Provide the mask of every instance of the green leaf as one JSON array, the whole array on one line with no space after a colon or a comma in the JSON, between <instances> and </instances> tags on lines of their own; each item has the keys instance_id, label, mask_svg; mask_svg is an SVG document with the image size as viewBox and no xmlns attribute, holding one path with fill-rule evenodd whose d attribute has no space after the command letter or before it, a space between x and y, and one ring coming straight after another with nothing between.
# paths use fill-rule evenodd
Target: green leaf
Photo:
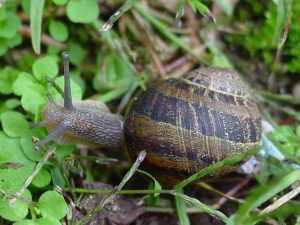
<instances>
[{"instance_id":1,"label":"green leaf","mask_svg":"<svg viewBox=\"0 0 300 225\"><path fill-rule=\"evenodd\" d=\"M30 132L30 134L23 136L20 140L20 144L23 151L23 152L27 158L33 161L39 161L42 157L43 156L41 151L36 151L34 148L34 144L32 142L32 135Z\"/></svg>"},{"instance_id":2,"label":"green leaf","mask_svg":"<svg viewBox=\"0 0 300 225\"><path fill-rule=\"evenodd\" d=\"M62 146L58 146L56 151L56 155L59 160L64 160L64 158L71 155L75 148L74 145L60 145Z\"/></svg>"},{"instance_id":3,"label":"green leaf","mask_svg":"<svg viewBox=\"0 0 300 225\"><path fill-rule=\"evenodd\" d=\"M51 35L55 40L59 41L63 41L67 40L68 36L68 30L64 23L55 20L51 20L49 24L49 31Z\"/></svg>"},{"instance_id":4,"label":"green leaf","mask_svg":"<svg viewBox=\"0 0 300 225\"><path fill-rule=\"evenodd\" d=\"M19 144L19 139L14 138L10 138L7 136L1 131L0 134L0 164L7 163L11 163L9 162L15 163L19 163L23 165L27 164L26 165L31 163L32 162L28 160L22 151Z\"/></svg>"},{"instance_id":5,"label":"green leaf","mask_svg":"<svg viewBox=\"0 0 300 225\"><path fill-rule=\"evenodd\" d=\"M64 176L58 167L54 167L51 171L51 174L53 185L57 186L62 188L65 187L67 182L66 181Z\"/></svg>"},{"instance_id":6,"label":"green leaf","mask_svg":"<svg viewBox=\"0 0 300 225\"><path fill-rule=\"evenodd\" d=\"M39 80L44 80L46 76L47 77L52 78L56 76L57 76L59 68L55 57L49 56L45 56L35 61L32 68L34 76Z\"/></svg>"},{"instance_id":7,"label":"green leaf","mask_svg":"<svg viewBox=\"0 0 300 225\"><path fill-rule=\"evenodd\" d=\"M214 21L215 21L215 19L209 9L205 4L200 1L202 0L188 0L188 1L192 8L195 12L197 11L204 16L208 17Z\"/></svg>"},{"instance_id":8,"label":"green leaf","mask_svg":"<svg viewBox=\"0 0 300 225\"><path fill-rule=\"evenodd\" d=\"M34 50L36 54L40 54L41 35L42 27L42 19L43 11L45 0L31 0L30 3L30 21L31 35L32 45Z\"/></svg>"},{"instance_id":9,"label":"green leaf","mask_svg":"<svg viewBox=\"0 0 300 225\"><path fill-rule=\"evenodd\" d=\"M290 171L286 176L280 177L268 183L264 183L263 185L256 188L252 191L250 195L240 207L236 215L235 220L236 224L244 224L244 221L248 221L249 213L251 210L256 208L265 202L273 197L281 191L285 189L300 179L300 170Z\"/></svg>"},{"instance_id":10,"label":"green leaf","mask_svg":"<svg viewBox=\"0 0 300 225\"><path fill-rule=\"evenodd\" d=\"M9 199L4 198L0 198L0 216L7 220L14 221L20 220L24 218L25 218L28 213L28 208L31 201L31 195L29 191L27 189L20 198L15 201L17 202L11 203L10 204Z\"/></svg>"},{"instance_id":11,"label":"green leaf","mask_svg":"<svg viewBox=\"0 0 300 225\"><path fill-rule=\"evenodd\" d=\"M29 18L30 14L30 1L32 0L22 0L21 2L24 14L25 13Z\"/></svg>"},{"instance_id":12,"label":"green leaf","mask_svg":"<svg viewBox=\"0 0 300 225\"><path fill-rule=\"evenodd\" d=\"M5 44L6 42L6 44L9 48L13 48L21 44L22 42L22 36L18 33L16 34L11 38L10 39L6 39Z\"/></svg>"},{"instance_id":13,"label":"green leaf","mask_svg":"<svg viewBox=\"0 0 300 225\"><path fill-rule=\"evenodd\" d=\"M0 93L5 94L11 94L13 91L13 84L17 78L18 76L18 71L10 67L5 67L4 69L0 71Z\"/></svg>"},{"instance_id":14,"label":"green leaf","mask_svg":"<svg viewBox=\"0 0 300 225\"><path fill-rule=\"evenodd\" d=\"M22 186L27 178L31 175L35 165L36 164L32 163L19 168L0 169L0 190L4 190L6 193L15 194L15 192L19 191Z\"/></svg>"},{"instance_id":15,"label":"green leaf","mask_svg":"<svg viewBox=\"0 0 300 225\"><path fill-rule=\"evenodd\" d=\"M32 75L28 73L24 72L21 72L16 80L13 85L13 90L15 94L20 96L28 92L44 93L44 87L35 81Z\"/></svg>"},{"instance_id":16,"label":"green leaf","mask_svg":"<svg viewBox=\"0 0 300 225\"><path fill-rule=\"evenodd\" d=\"M194 198L191 197L181 193L180 191L178 192L180 189L176 189L176 192L173 193L173 195L181 198L187 203L188 203L194 207L198 208L200 212L201 211L207 213L213 216L216 216L226 224L228 224L229 220L229 219L225 214L220 211L213 208L199 201L198 199ZM182 213L187 213L183 211L182 211ZM181 205L180 207L185 207ZM185 209L180 209L183 210ZM186 218L185 219L186 221Z\"/></svg>"},{"instance_id":17,"label":"green leaf","mask_svg":"<svg viewBox=\"0 0 300 225\"><path fill-rule=\"evenodd\" d=\"M58 219L51 217L43 217L45 218L40 218L35 220L35 224L38 225L61 225L61 224Z\"/></svg>"},{"instance_id":18,"label":"green leaf","mask_svg":"<svg viewBox=\"0 0 300 225\"><path fill-rule=\"evenodd\" d=\"M162 189L161 185L151 174L147 172L142 170L138 170L138 172L145 175L149 178L150 178L152 182L151 183L149 187L150 190L154 190L158 193L150 194L147 202L150 205L155 205L156 201L157 202L159 195L159 193Z\"/></svg>"},{"instance_id":19,"label":"green leaf","mask_svg":"<svg viewBox=\"0 0 300 225\"><path fill-rule=\"evenodd\" d=\"M11 12L7 12L6 15L6 20L1 22L0 25L0 37L3 37L8 39L11 38L16 35L18 29L20 28L21 24L19 17L15 14Z\"/></svg>"},{"instance_id":20,"label":"green leaf","mask_svg":"<svg viewBox=\"0 0 300 225\"><path fill-rule=\"evenodd\" d=\"M20 105L20 103L19 99L12 98L7 100L6 100L4 105L6 105L4 106L8 109L14 109Z\"/></svg>"},{"instance_id":21,"label":"green leaf","mask_svg":"<svg viewBox=\"0 0 300 225\"><path fill-rule=\"evenodd\" d=\"M2 126L4 131L8 136L15 137L19 137L25 135L29 132L29 127L28 123L23 114L13 111L8 111L1 114L1 118Z\"/></svg>"},{"instance_id":22,"label":"green leaf","mask_svg":"<svg viewBox=\"0 0 300 225\"><path fill-rule=\"evenodd\" d=\"M175 196L176 209L180 224L181 225L190 225L190 221L187 213L187 209L185 201L179 196ZM178 189L177 192L182 193L182 190Z\"/></svg>"},{"instance_id":23,"label":"green leaf","mask_svg":"<svg viewBox=\"0 0 300 225\"><path fill-rule=\"evenodd\" d=\"M29 91L27 92L22 95L21 102L22 107L27 111L32 113L36 115L39 114L42 109L47 103L47 99L43 94L36 92L27 90Z\"/></svg>"},{"instance_id":24,"label":"green leaf","mask_svg":"<svg viewBox=\"0 0 300 225\"><path fill-rule=\"evenodd\" d=\"M7 13L6 15L7 9L6 11L5 7L1 7L0 10L0 20L1 22L5 20L7 17Z\"/></svg>"},{"instance_id":25,"label":"green leaf","mask_svg":"<svg viewBox=\"0 0 300 225\"><path fill-rule=\"evenodd\" d=\"M43 193L41 197L40 197L37 205L43 216L43 217L47 217L47 216L59 219L63 218L67 213L68 207L62 195L61 196L58 192L52 191L48 191L44 193Z\"/></svg>"},{"instance_id":26,"label":"green leaf","mask_svg":"<svg viewBox=\"0 0 300 225\"><path fill-rule=\"evenodd\" d=\"M67 15L72 22L79 23L89 23L94 21L98 18L99 14L98 0L70 0L67 6Z\"/></svg>"},{"instance_id":27,"label":"green leaf","mask_svg":"<svg viewBox=\"0 0 300 225\"><path fill-rule=\"evenodd\" d=\"M43 168L43 170L42 168L34 179L33 178L32 185L34 185L36 187L41 188L46 186L50 183L51 179L50 172L49 174L48 170Z\"/></svg>"},{"instance_id":28,"label":"green leaf","mask_svg":"<svg viewBox=\"0 0 300 225\"><path fill-rule=\"evenodd\" d=\"M52 0L53 3L57 5L63 5L67 3L69 1L67 0Z\"/></svg>"},{"instance_id":29,"label":"green leaf","mask_svg":"<svg viewBox=\"0 0 300 225\"><path fill-rule=\"evenodd\" d=\"M75 65L79 66L85 57L86 53L86 52L78 43L74 42L70 42L68 48L68 52L70 56L70 62L74 64Z\"/></svg>"},{"instance_id":30,"label":"green leaf","mask_svg":"<svg viewBox=\"0 0 300 225\"><path fill-rule=\"evenodd\" d=\"M5 55L6 51L7 53L8 47L6 43L6 40L5 40L1 38L0 39L0 56L1 56Z\"/></svg>"}]
</instances>

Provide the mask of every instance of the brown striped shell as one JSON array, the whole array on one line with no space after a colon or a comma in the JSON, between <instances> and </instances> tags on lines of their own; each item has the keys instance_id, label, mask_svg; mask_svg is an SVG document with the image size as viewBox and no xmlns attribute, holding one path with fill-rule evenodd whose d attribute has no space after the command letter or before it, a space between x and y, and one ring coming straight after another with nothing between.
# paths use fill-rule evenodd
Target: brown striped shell
<instances>
[{"instance_id":1,"label":"brown striped shell","mask_svg":"<svg viewBox=\"0 0 300 225\"><path fill-rule=\"evenodd\" d=\"M125 138L129 153L135 155L141 150L146 149L148 153L145 164L158 170L168 170L172 173L179 173L189 174L233 154L252 149L258 145L261 137L261 116L250 89L237 73L230 70L207 68L202 68L193 71L181 78L177 79L173 78L157 82L142 93L134 104L125 122Z\"/></svg>"}]
</instances>

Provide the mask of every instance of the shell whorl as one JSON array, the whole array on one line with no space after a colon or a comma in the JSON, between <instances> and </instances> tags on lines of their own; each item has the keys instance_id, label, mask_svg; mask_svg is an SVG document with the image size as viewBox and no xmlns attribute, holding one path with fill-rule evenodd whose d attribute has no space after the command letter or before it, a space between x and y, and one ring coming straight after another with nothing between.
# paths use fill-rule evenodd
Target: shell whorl
<instances>
[{"instance_id":1,"label":"shell whorl","mask_svg":"<svg viewBox=\"0 0 300 225\"><path fill-rule=\"evenodd\" d=\"M135 153L144 149L148 150L147 163L159 167L182 172L191 173L235 153L244 151L256 147L259 143L261 132L261 120L258 108L250 93L250 89L235 71L204 68L193 71L182 78L178 79L173 78L158 82L148 88L138 99L134 104L125 124L125 136L130 152Z\"/></svg>"}]
</instances>

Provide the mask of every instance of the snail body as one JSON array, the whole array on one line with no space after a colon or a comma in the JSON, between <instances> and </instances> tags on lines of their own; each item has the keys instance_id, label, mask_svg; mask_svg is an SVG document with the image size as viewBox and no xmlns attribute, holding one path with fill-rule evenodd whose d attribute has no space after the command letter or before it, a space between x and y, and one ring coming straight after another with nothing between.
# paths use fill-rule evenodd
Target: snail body
<instances>
[{"instance_id":1,"label":"snail body","mask_svg":"<svg viewBox=\"0 0 300 225\"><path fill-rule=\"evenodd\" d=\"M41 145L53 140L61 139L65 142L79 142L89 145L110 148L121 148L125 146L133 157L143 150L147 151L145 165L160 171L162 170L177 173L191 174L204 167L223 159L228 156L254 148L259 144L261 133L261 116L250 89L237 73L231 70L227 70L211 68L199 68L180 78L173 78L157 81L137 98L124 121L120 116L110 112L105 105L91 100L72 103L69 81L68 70L65 69L65 89L64 106L53 106L49 104L44 111L43 123L50 132L49 136L40 142ZM65 67L69 66L65 62Z\"/></svg>"}]
</instances>

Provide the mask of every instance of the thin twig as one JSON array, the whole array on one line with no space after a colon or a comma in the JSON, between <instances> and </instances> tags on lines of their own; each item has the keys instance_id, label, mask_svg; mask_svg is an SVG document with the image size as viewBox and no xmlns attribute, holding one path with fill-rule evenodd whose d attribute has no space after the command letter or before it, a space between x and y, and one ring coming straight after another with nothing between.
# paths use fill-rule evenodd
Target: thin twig
<instances>
[{"instance_id":1,"label":"thin twig","mask_svg":"<svg viewBox=\"0 0 300 225\"><path fill-rule=\"evenodd\" d=\"M125 185L134 174L144 160L146 156L146 151L141 151L138 156L136 160L130 169L123 178L119 185L114 189L110 191L107 196L105 196L96 208L87 213L87 215L77 223L77 225L82 224L87 224L90 220L94 214L100 212L105 206L107 204L112 202L115 196Z\"/></svg>"},{"instance_id":2,"label":"thin twig","mask_svg":"<svg viewBox=\"0 0 300 225\"><path fill-rule=\"evenodd\" d=\"M176 59L165 65L164 68L166 72L166 73L170 73L171 72L179 67L180 67L188 63L189 59L185 56L183 56L181 57Z\"/></svg>"},{"instance_id":3,"label":"thin twig","mask_svg":"<svg viewBox=\"0 0 300 225\"><path fill-rule=\"evenodd\" d=\"M273 203L268 206L264 209L262 210L260 214L262 215L267 214L275 210L281 206L286 203L293 198L297 196L300 192L300 182L297 187L291 191L284 195Z\"/></svg>"},{"instance_id":4,"label":"thin twig","mask_svg":"<svg viewBox=\"0 0 300 225\"><path fill-rule=\"evenodd\" d=\"M139 14L134 11L133 10L133 14L135 18L140 30L142 30L141 34L143 39L144 39L143 43L146 48L149 52L150 56L151 56L156 67L157 71L162 78L165 74L165 71L162 63L159 57L156 53L154 46L153 39L152 39L148 29L147 30L147 25L143 19Z\"/></svg>"},{"instance_id":5,"label":"thin twig","mask_svg":"<svg viewBox=\"0 0 300 225\"><path fill-rule=\"evenodd\" d=\"M45 164L54 153L56 150L56 148L51 148L53 149L48 150L45 154L41 161L39 161L31 175L26 179L23 185L20 190L15 193L13 198L10 201L11 204L15 203L15 202L25 191L32 182L33 180L37 175Z\"/></svg>"},{"instance_id":6,"label":"thin twig","mask_svg":"<svg viewBox=\"0 0 300 225\"><path fill-rule=\"evenodd\" d=\"M212 206L216 209L222 208L220 207L225 204L228 200L228 199L232 200L232 199L236 200L240 203L244 201L240 200L238 200L239 199L232 197L237 193L249 183L251 179L250 177L247 177L240 182L229 191L221 198L218 200L219 201Z\"/></svg>"}]
</instances>

